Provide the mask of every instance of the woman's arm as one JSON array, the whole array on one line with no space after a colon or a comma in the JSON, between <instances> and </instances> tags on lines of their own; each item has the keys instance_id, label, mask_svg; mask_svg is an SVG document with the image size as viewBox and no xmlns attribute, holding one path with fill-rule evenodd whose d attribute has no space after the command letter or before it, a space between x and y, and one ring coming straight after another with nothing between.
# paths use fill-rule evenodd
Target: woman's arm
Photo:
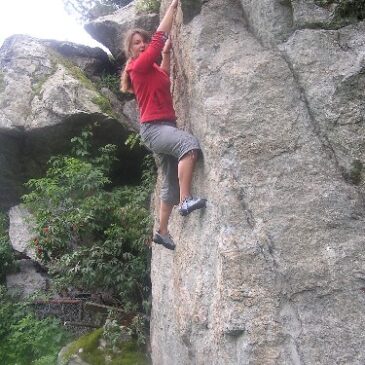
<instances>
[{"instance_id":1,"label":"woman's arm","mask_svg":"<svg viewBox=\"0 0 365 365\"><path fill-rule=\"evenodd\" d=\"M159 58L162 50L164 49L164 44L167 37L167 33L171 30L174 14L176 8L179 0L172 0L172 1L165 14L156 32L153 37L151 42L146 51L142 52L136 60L134 64L134 69L139 72L147 72ZM165 62L166 64L169 63L169 57L166 57ZM167 56L163 54L162 57Z\"/></svg>"},{"instance_id":2,"label":"woman's arm","mask_svg":"<svg viewBox=\"0 0 365 365\"><path fill-rule=\"evenodd\" d=\"M168 33L171 31L174 16L175 8L176 10L178 4L178 0L172 0L172 1L165 14L158 28L157 27L157 31L162 31Z\"/></svg>"},{"instance_id":3,"label":"woman's arm","mask_svg":"<svg viewBox=\"0 0 365 365\"><path fill-rule=\"evenodd\" d=\"M162 51L162 61L160 67L168 74L170 74L170 51L172 47L172 44L170 38L166 41L166 42L164 47Z\"/></svg>"}]
</instances>

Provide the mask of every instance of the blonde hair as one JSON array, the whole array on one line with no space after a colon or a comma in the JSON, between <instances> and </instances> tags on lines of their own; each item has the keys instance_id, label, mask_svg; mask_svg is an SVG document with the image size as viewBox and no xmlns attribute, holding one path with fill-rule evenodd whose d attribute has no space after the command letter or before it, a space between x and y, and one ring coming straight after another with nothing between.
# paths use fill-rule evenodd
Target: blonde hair
<instances>
[{"instance_id":1,"label":"blonde hair","mask_svg":"<svg viewBox=\"0 0 365 365\"><path fill-rule=\"evenodd\" d=\"M132 59L131 47L132 45L132 39L135 34L139 34L145 42L149 43L151 38L150 34L145 30L138 28L130 30L126 33L124 40L124 52L127 58L124 68L121 74L120 83L120 90L124 93L128 92L130 93L134 93L133 88L130 77L127 71L126 71L128 66Z\"/></svg>"}]
</instances>

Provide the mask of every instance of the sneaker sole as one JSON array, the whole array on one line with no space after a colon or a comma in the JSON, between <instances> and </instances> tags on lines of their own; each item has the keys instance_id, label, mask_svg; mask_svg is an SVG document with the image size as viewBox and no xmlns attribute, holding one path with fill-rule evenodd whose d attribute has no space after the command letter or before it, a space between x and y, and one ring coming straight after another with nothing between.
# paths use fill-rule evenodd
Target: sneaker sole
<instances>
[{"instance_id":1,"label":"sneaker sole","mask_svg":"<svg viewBox=\"0 0 365 365\"><path fill-rule=\"evenodd\" d=\"M195 210L205 208L207 200L206 199L202 199L194 205L189 208L191 209L179 209L179 211L180 215L185 216L189 215L189 214Z\"/></svg>"},{"instance_id":2,"label":"sneaker sole","mask_svg":"<svg viewBox=\"0 0 365 365\"><path fill-rule=\"evenodd\" d=\"M164 241L161 237L157 236L154 236L153 238L153 242L154 242L161 245L170 250L175 250L175 245L172 245Z\"/></svg>"}]
</instances>

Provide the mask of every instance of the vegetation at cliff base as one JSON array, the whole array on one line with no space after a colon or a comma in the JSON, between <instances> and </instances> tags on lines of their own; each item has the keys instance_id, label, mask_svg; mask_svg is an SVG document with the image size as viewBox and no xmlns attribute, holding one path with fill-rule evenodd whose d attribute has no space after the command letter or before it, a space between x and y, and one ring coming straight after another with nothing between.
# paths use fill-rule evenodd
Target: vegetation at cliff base
<instances>
[{"instance_id":1,"label":"vegetation at cliff base","mask_svg":"<svg viewBox=\"0 0 365 365\"><path fill-rule=\"evenodd\" d=\"M69 156L57 156L50 159L46 177L30 180L27 184L30 193L23 196L23 200L34 216L36 223L33 244L40 260L47 264L50 268L58 289L73 287L92 292L104 291L109 293L118 304L128 311L141 311L146 305L150 289L149 278L149 242L151 241L152 221L149 211L149 199L155 180L155 173L150 155L147 158L140 186L123 186L109 189L110 181L108 175L115 160L116 146L108 145L102 147L96 155L92 155L92 130L88 129L82 132L81 136L72 139L73 151Z\"/></svg>"},{"instance_id":2,"label":"vegetation at cliff base","mask_svg":"<svg viewBox=\"0 0 365 365\"><path fill-rule=\"evenodd\" d=\"M5 287L0 286L0 364L13 365L51 365L56 363L57 355L62 346L66 343L68 335L62 328L57 320L50 318L39 320L29 311L26 305L12 299L7 293Z\"/></svg>"},{"instance_id":3,"label":"vegetation at cliff base","mask_svg":"<svg viewBox=\"0 0 365 365\"><path fill-rule=\"evenodd\" d=\"M121 342L113 349L107 345L104 349L100 344L102 339L105 339L105 332L103 328L100 328L79 338L79 339L70 344L62 360L65 364L73 354L78 354L79 357L91 365L102 365L106 364L115 365L145 365L149 364L147 357L140 350L136 342L132 340Z\"/></svg>"},{"instance_id":4,"label":"vegetation at cliff base","mask_svg":"<svg viewBox=\"0 0 365 365\"><path fill-rule=\"evenodd\" d=\"M14 258L13 254L9 240L8 229L8 218L4 213L0 211L0 283L3 283L5 280L5 275L12 269L14 262Z\"/></svg>"},{"instance_id":5,"label":"vegetation at cliff base","mask_svg":"<svg viewBox=\"0 0 365 365\"><path fill-rule=\"evenodd\" d=\"M151 239L152 220L149 211L149 198L155 183L155 173L152 156L146 156L141 185L135 186L110 187L111 182L108 176L115 161L116 146L108 145L99 148L98 153L93 152L93 134L91 127L84 130L81 135L72 139L72 150L69 155L55 156L50 159L46 176L28 181L29 193L23 196L23 201L33 214L36 224L32 244L40 261L50 269L54 291L73 288L92 292L107 291L124 311L130 313L128 322L123 327L118 319L110 314L103 328L81 339L76 345L85 349L84 360L93 365L104 364L107 355L110 364L148 364L147 357L140 349L146 342L146 313L150 291L149 274L149 243ZM28 303L8 295L5 287L0 286L0 364L15 365L54 365L60 350L72 337L55 318L37 319ZM0 213L0 274L2 282L13 265L14 260L9 240L7 215ZM103 351L94 344L102 335L107 344ZM123 330L128 331L128 340L123 342ZM134 137L128 140L129 145L137 144Z\"/></svg>"}]
</instances>

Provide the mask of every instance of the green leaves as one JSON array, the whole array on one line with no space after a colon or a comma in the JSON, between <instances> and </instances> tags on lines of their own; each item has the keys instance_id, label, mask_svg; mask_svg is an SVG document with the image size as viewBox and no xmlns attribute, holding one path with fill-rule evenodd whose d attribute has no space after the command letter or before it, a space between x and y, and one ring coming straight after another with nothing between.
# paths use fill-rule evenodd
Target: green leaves
<instances>
[{"instance_id":1,"label":"green leaves","mask_svg":"<svg viewBox=\"0 0 365 365\"><path fill-rule=\"evenodd\" d=\"M155 175L152 158L146 161L141 185L117 187L108 191L104 189L111 183L107 175L115 158L116 146L108 145L101 148L96 156L92 154L92 129L85 129L81 135L72 139L73 148L71 156L59 156L51 158L45 178L29 180L26 185L31 191L22 199L32 212L36 222L34 244L40 259L48 263L57 279L58 285L80 287L92 291L107 290L128 309L135 310L141 309L144 298L148 295L149 251L148 245L151 239L152 220L148 210L149 197L154 185Z\"/></svg>"},{"instance_id":2,"label":"green leaves","mask_svg":"<svg viewBox=\"0 0 365 365\"><path fill-rule=\"evenodd\" d=\"M160 0L137 0L136 4L136 8L139 12L146 13L158 13L160 6Z\"/></svg>"},{"instance_id":3,"label":"green leaves","mask_svg":"<svg viewBox=\"0 0 365 365\"><path fill-rule=\"evenodd\" d=\"M0 287L0 363L2 364L31 365L29 364L47 365L55 363L59 350L65 343L67 338L58 321L51 318L42 320L38 320L29 312L24 304L14 303L7 295L4 287ZM48 362L44 362L47 358Z\"/></svg>"},{"instance_id":4,"label":"green leaves","mask_svg":"<svg viewBox=\"0 0 365 365\"><path fill-rule=\"evenodd\" d=\"M5 214L0 212L0 283L4 281L6 273L10 271L13 266L14 259L11 247L9 241L8 231L7 230L8 222L7 218Z\"/></svg>"}]
</instances>

